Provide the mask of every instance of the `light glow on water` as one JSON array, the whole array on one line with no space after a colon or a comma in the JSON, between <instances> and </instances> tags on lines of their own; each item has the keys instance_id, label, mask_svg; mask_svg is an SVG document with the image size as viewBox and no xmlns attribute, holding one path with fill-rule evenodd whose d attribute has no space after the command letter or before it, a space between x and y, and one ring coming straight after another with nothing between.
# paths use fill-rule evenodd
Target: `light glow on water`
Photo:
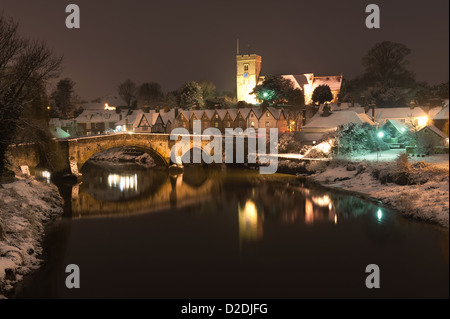
<instances>
[{"instance_id":1,"label":"light glow on water","mask_svg":"<svg viewBox=\"0 0 450 319\"><path fill-rule=\"evenodd\" d=\"M109 175L108 176L108 184L109 188L119 188L121 192L133 189L137 191L137 174L133 175L125 175L111 174Z\"/></svg>"},{"instance_id":2,"label":"light glow on water","mask_svg":"<svg viewBox=\"0 0 450 319\"><path fill-rule=\"evenodd\" d=\"M377 217L379 221L381 221L383 216L383 214L380 208L377 212Z\"/></svg>"}]
</instances>

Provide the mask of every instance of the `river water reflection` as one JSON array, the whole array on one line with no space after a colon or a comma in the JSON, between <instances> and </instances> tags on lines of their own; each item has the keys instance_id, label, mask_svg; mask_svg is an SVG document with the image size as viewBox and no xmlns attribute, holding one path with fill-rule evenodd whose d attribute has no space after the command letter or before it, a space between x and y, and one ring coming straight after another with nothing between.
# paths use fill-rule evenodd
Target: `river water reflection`
<instances>
[{"instance_id":1,"label":"river water reflection","mask_svg":"<svg viewBox=\"0 0 450 319\"><path fill-rule=\"evenodd\" d=\"M144 169L135 165L85 165L82 183L71 187L60 187L65 199L65 216L50 227L46 243L46 264L25 282L15 297L20 298L297 298L448 297L448 231L432 226L408 220L383 207L356 197L315 187L306 187L302 181L287 175L260 176L257 171L227 170L190 167L182 175L170 176L165 172ZM74 263L81 268L82 289L68 290L65 286L65 266ZM381 270L381 290L368 290L365 285L365 267L370 264L378 264Z\"/></svg>"}]
</instances>

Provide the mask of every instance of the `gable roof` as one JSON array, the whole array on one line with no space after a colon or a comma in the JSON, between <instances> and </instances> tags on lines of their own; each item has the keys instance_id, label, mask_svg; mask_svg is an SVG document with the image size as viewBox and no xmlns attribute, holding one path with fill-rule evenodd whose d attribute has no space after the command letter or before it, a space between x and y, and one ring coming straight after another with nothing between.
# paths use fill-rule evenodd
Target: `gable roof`
<instances>
[{"instance_id":1,"label":"gable roof","mask_svg":"<svg viewBox=\"0 0 450 319\"><path fill-rule=\"evenodd\" d=\"M313 89L321 85L325 85L329 86L331 91L339 91L341 88L342 80L342 76L322 76L318 77L314 77L313 88Z\"/></svg>"},{"instance_id":2,"label":"gable roof","mask_svg":"<svg viewBox=\"0 0 450 319\"><path fill-rule=\"evenodd\" d=\"M77 123L93 123L114 122L118 122L120 119L120 115L123 113L116 113L116 111L102 110L84 110L76 119Z\"/></svg>"},{"instance_id":3,"label":"gable roof","mask_svg":"<svg viewBox=\"0 0 450 319\"><path fill-rule=\"evenodd\" d=\"M237 110L235 109L228 109L226 110L227 112L230 116L233 121L236 119L237 114Z\"/></svg>"},{"instance_id":4,"label":"gable roof","mask_svg":"<svg viewBox=\"0 0 450 319\"><path fill-rule=\"evenodd\" d=\"M395 119L389 119L383 124L385 125L389 123L390 124L400 133L406 130L405 126L402 123ZM365 115L367 116L366 113Z\"/></svg>"},{"instance_id":5,"label":"gable roof","mask_svg":"<svg viewBox=\"0 0 450 319\"><path fill-rule=\"evenodd\" d=\"M263 113L268 112L277 120L279 120L282 112L282 110L274 107L266 107Z\"/></svg>"},{"instance_id":6,"label":"gable roof","mask_svg":"<svg viewBox=\"0 0 450 319\"><path fill-rule=\"evenodd\" d=\"M221 119L223 120L227 112L227 110L223 109L218 109L216 110L215 110Z\"/></svg>"},{"instance_id":7,"label":"gable roof","mask_svg":"<svg viewBox=\"0 0 450 319\"><path fill-rule=\"evenodd\" d=\"M257 119L260 119L262 115L263 114L261 109L259 108L251 108L250 113L249 111L249 115L252 111L254 113Z\"/></svg>"},{"instance_id":8,"label":"gable roof","mask_svg":"<svg viewBox=\"0 0 450 319\"><path fill-rule=\"evenodd\" d=\"M251 108L241 108L237 110L239 111L237 112L241 113L242 117L245 119L247 118L251 110Z\"/></svg>"},{"instance_id":9,"label":"gable roof","mask_svg":"<svg viewBox=\"0 0 450 319\"><path fill-rule=\"evenodd\" d=\"M282 75L283 78L291 81L294 89L300 89L303 91L305 85L309 84L309 82L307 77L308 75L311 79L312 82L312 75L308 74L300 74L298 75Z\"/></svg>"},{"instance_id":10,"label":"gable roof","mask_svg":"<svg viewBox=\"0 0 450 319\"><path fill-rule=\"evenodd\" d=\"M435 126L433 125L428 125L421 129L419 132L421 132L425 130L430 130L442 138L446 139L447 137L442 131Z\"/></svg>"},{"instance_id":11,"label":"gable roof","mask_svg":"<svg viewBox=\"0 0 450 319\"><path fill-rule=\"evenodd\" d=\"M433 120L449 120L449 105L447 104L442 110L433 117Z\"/></svg>"},{"instance_id":12,"label":"gable roof","mask_svg":"<svg viewBox=\"0 0 450 319\"><path fill-rule=\"evenodd\" d=\"M340 126L340 125L344 125L350 123L361 124L365 123L369 123L371 125L375 124L365 115L358 114L353 111L340 111L333 113L327 117L322 117L320 116L313 119L307 124L302 128L336 128Z\"/></svg>"},{"instance_id":13,"label":"gable roof","mask_svg":"<svg viewBox=\"0 0 450 319\"><path fill-rule=\"evenodd\" d=\"M420 107L416 107L412 109L408 107L403 107L401 108L375 108L375 120L399 119L403 119L421 117L427 116L426 112L421 109ZM365 113L371 116L373 110L369 110L369 111Z\"/></svg>"}]
</instances>

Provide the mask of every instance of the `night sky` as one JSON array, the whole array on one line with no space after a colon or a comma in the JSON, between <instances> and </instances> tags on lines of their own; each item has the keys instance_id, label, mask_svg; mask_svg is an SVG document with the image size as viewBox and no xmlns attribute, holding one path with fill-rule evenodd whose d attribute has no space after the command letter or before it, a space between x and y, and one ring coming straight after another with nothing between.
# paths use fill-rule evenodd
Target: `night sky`
<instances>
[{"instance_id":1,"label":"night sky","mask_svg":"<svg viewBox=\"0 0 450 319\"><path fill-rule=\"evenodd\" d=\"M263 56L263 74L289 74L312 73L319 75L337 75L342 73L344 77L351 78L362 72L361 58L365 52L377 42L387 40L404 43L412 50L410 67L416 74L418 79L434 84L449 80L449 0L392 0L384 1L340 0L303 1L281 0L275 1L264 0L256 1L242 0L210 1L186 0L181 1L119 0L1 0L0 11L20 21L20 32L25 36L43 40L58 53L64 55L64 70L62 76L72 78L76 83L76 93L86 100L109 94L115 94L118 83L128 78L138 83L155 81L160 83L165 92L179 88L185 81L207 79L212 80L220 91L233 89L235 85L235 68L236 38L240 39L242 53L252 52ZM81 11L81 29L71 31L65 27L65 7L71 3L79 4ZM365 24L365 6L371 3L379 4L381 11L381 29L366 29Z\"/></svg>"}]
</instances>

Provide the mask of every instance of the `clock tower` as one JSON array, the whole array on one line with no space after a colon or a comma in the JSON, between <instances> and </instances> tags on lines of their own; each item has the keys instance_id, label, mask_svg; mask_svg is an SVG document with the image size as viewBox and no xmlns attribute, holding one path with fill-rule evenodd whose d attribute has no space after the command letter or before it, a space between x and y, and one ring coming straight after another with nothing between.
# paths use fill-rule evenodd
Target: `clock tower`
<instances>
[{"instance_id":1,"label":"clock tower","mask_svg":"<svg viewBox=\"0 0 450 319\"><path fill-rule=\"evenodd\" d=\"M237 101L244 101L251 104L258 103L254 94L250 94L258 83L261 71L262 57L253 53L248 55L237 55Z\"/></svg>"}]
</instances>

